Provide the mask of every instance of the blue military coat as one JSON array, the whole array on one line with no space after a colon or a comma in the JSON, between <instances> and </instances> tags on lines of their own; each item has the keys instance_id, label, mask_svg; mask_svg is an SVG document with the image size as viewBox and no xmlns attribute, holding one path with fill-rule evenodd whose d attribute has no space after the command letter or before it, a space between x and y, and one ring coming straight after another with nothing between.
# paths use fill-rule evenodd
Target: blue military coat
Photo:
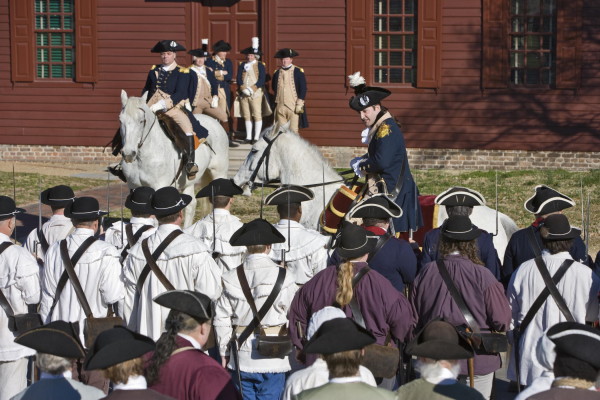
<instances>
[{"instance_id":1,"label":"blue military coat","mask_svg":"<svg viewBox=\"0 0 600 400\"><path fill-rule=\"evenodd\" d=\"M393 191L398 181L402 178L403 184L400 192L394 201L403 209L403 215L399 218L394 219L394 227L397 232L406 232L410 229L416 231L423 223L421 209L418 199L418 190L412 176L408 162L407 154L403 134L394 119L390 117L383 121L369 143L367 158L361 164L361 168L364 168L366 172L380 175L384 180L389 193ZM400 176L403 164L405 164L403 176Z\"/></svg>"},{"instance_id":2,"label":"blue military coat","mask_svg":"<svg viewBox=\"0 0 600 400\"><path fill-rule=\"evenodd\" d=\"M478 254L485 267L499 280L501 279L501 264L496 250L493 243L493 236L489 233L483 230L482 229L480 235L477 239ZM425 265L430 262L438 260L438 247L441 233L440 228L435 228L425 234L422 257L422 265Z\"/></svg>"},{"instance_id":3,"label":"blue military coat","mask_svg":"<svg viewBox=\"0 0 600 400\"><path fill-rule=\"evenodd\" d=\"M167 71L163 70L161 65L153 65L149 72L142 94L148 92L147 102L159 88L170 96L174 106L181 101L189 98L190 77L196 73L191 74L189 69L177 65L172 71ZM200 138L207 138L208 132L199 122L188 109L182 108L182 110L189 118L195 134Z\"/></svg>"},{"instance_id":4,"label":"blue military coat","mask_svg":"<svg viewBox=\"0 0 600 400\"><path fill-rule=\"evenodd\" d=\"M266 77L266 70L264 62L257 61L256 63L258 66L258 74L257 81L255 85L258 88L264 88ZM243 77L245 70L245 66L248 62L240 62L237 73L237 82L240 88L243 84Z\"/></svg>"},{"instance_id":5,"label":"blue military coat","mask_svg":"<svg viewBox=\"0 0 600 400\"><path fill-rule=\"evenodd\" d=\"M297 97L302 100L305 100L307 91L307 86L305 74L303 69L295 65L294 72L294 83L296 91ZM281 67L274 72L272 81L272 85L274 93L274 99L278 98L277 97L279 73ZM299 119L299 128L308 128L309 126L305 106L304 113L300 114Z\"/></svg>"},{"instance_id":6,"label":"blue military coat","mask_svg":"<svg viewBox=\"0 0 600 400\"><path fill-rule=\"evenodd\" d=\"M190 102L194 100L198 86L198 78L199 80L198 74L193 71L190 71L190 77L188 93L188 97ZM218 95L218 83L214 74L211 68L205 66L206 75L211 87L211 96L215 96Z\"/></svg>"},{"instance_id":7,"label":"blue military coat","mask_svg":"<svg viewBox=\"0 0 600 400\"><path fill-rule=\"evenodd\" d=\"M529 234L527 231L533 229L537 241L540 249L544 249L538 225L532 225L514 233L508 243L505 254L502 269L502 281L506 287L509 282L512 274L523 262L536 258L531 246L529 240ZM572 248L568 251L575 261L583 263L587 265L587 256L584 242L579 236L573 239Z\"/></svg>"},{"instance_id":8,"label":"blue military coat","mask_svg":"<svg viewBox=\"0 0 600 400\"><path fill-rule=\"evenodd\" d=\"M213 70L213 74L217 71L227 71L227 75L223 76L223 80L216 78L217 88L223 88L225 92L227 101L227 108L229 109L231 102L231 94L230 85L233 78L233 65L230 59L225 59L223 64L221 64L215 60L214 56L206 60L205 65Z\"/></svg>"}]
</instances>

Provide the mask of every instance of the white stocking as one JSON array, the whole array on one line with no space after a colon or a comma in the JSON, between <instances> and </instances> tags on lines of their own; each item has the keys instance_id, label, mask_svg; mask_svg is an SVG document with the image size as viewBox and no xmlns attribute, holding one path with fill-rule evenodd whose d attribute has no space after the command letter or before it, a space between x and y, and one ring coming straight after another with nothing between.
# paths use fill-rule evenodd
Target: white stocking
<instances>
[{"instance_id":1,"label":"white stocking","mask_svg":"<svg viewBox=\"0 0 600 400\"><path fill-rule=\"evenodd\" d=\"M262 120L258 121L255 121L255 129L254 140L259 140L262 128Z\"/></svg>"},{"instance_id":2,"label":"white stocking","mask_svg":"<svg viewBox=\"0 0 600 400\"><path fill-rule=\"evenodd\" d=\"M247 120L245 121L246 133L246 140L251 140L252 138L252 122L251 120Z\"/></svg>"}]
</instances>

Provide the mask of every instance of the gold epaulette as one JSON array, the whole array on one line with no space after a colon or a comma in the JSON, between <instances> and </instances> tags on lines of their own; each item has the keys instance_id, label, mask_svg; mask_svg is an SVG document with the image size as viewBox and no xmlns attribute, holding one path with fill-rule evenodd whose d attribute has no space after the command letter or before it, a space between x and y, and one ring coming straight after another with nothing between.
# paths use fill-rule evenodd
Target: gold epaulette
<instances>
[{"instance_id":1,"label":"gold epaulette","mask_svg":"<svg viewBox=\"0 0 600 400\"><path fill-rule=\"evenodd\" d=\"M279 72L279 67L278 69L274 70L273 74L275 74L278 70Z\"/></svg>"},{"instance_id":2,"label":"gold epaulette","mask_svg":"<svg viewBox=\"0 0 600 400\"><path fill-rule=\"evenodd\" d=\"M190 69L185 67L179 66L179 71L182 73L189 73L190 71Z\"/></svg>"},{"instance_id":3,"label":"gold epaulette","mask_svg":"<svg viewBox=\"0 0 600 400\"><path fill-rule=\"evenodd\" d=\"M262 65L266 67L266 63L261 61L261 63L264 64Z\"/></svg>"},{"instance_id":4,"label":"gold epaulette","mask_svg":"<svg viewBox=\"0 0 600 400\"><path fill-rule=\"evenodd\" d=\"M379 139L383 138L389 134L391 130L389 125L385 123L383 123L378 129L376 136L377 139Z\"/></svg>"},{"instance_id":5,"label":"gold epaulette","mask_svg":"<svg viewBox=\"0 0 600 400\"><path fill-rule=\"evenodd\" d=\"M243 61L241 61L240 60L239 65L243 64Z\"/></svg>"},{"instance_id":6,"label":"gold epaulette","mask_svg":"<svg viewBox=\"0 0 600 400\"><path fill-rule=\"evenodd\" d=\"M300 67L296 67L303 73L304 73L304 69Z\"/></svg>"},{"instance_id":7,"label":"gold epaulette","mask_svg":"<svg viewBox=\"0 0 600 400\"><path fill-rule=\"evenodd\" d=\"M149 70L153 70L156 69L157 65L152 65L151 69Z\"/></svg>"}]
</instances>

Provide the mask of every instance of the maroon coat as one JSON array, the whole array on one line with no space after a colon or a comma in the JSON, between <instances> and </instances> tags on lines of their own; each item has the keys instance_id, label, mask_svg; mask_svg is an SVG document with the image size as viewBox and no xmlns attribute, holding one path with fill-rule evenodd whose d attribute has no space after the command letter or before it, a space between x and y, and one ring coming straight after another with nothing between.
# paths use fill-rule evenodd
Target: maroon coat
<instances>
[{"instance_id":1,"label":"maroon coat","mask_svg":"<svg viewBox=\"0 0 600 400\"><path fill-rule=\"evenodd\" d=\"M141 389L137 390L116 390L111 393L102 400L122 400L120 399L127 400L175 400L174 398L167 396L150 389Z\"/></svg>"},{"instance_id":2,"label":"maroon coat","mask_svg":"<svg viewBox=\"0 0 600 400\"><path fill-rule=\"evenodd\" d=\"M596 400L600 399L600 392L591 390L579 389L575 389L554 387L546 391L535 394L528 398L532 400L562 400L566 399L579 400Z\"/></svg>"},{"instance_id":3,"label":"maroon coat","mask_svg":"<svg viewBox=\"0 0 600 400\"><path fill-rule=\"evenodd\" d=\"M467 258L459 255L450 255L445 257L445 265L456 287L463 297L477 323L482 331L488 331L493 330L501 332L507 331L511 318L511 311L502 285L487 268L472 262ZM437 318L442 318L446 321L456 326L466 324L464 317L457 305L452 298L439 272L436 262L430 262L419 272L413 284L413 290L411 294L411 302L415 309L418 316L417 329L421 328L428 322ZM474 365L476 375L485 375L498 369L501 365L500 355L476 355ZM466 363L464 360L461 364L461 374L467 374Z\"/></svg>"},{"instance_id":4,"label":"maroon coat","mask_svg":"<svg viewBox=\"0 0 600 400\"><path fill-rule=\"evenodd\" d=\"M199 350L195 349L181 352L171 356L167 362L161 368L158 381L153 384L150 388L166 395L171 396L179 400L242 400L241 396L235 387L228 372L214 360ZM177 348L193 346L190 342L181 337L176 336Z\"/></svg>"},{"instance_id":5,"label":"maroon coat","mask_svg":"<svg viewBox=\"0 0 600 400\"><path fill-rule=\"evenodd\" d=\"M409 339L416 321L412 307L406 298L394 288L390 282L383 275L371 269L359 282L355 288L355 295L365 321L366 329L374 335L378 344L384 344L388 331L391 331L392 336L400 341L405 341ZM332 306L335 301L335 296L337 285L337 266L330 266L317 274L310 280L296 293L288 314L290 331L293 343L299 348L303 347L297 327L297 321L305 334L308 322L313 313L327 306ZM354 263L354 274L367 265L366 263ZM353 316L349 306L344 306L343 310L349 318Z\"/></svg>"}]
</instances>

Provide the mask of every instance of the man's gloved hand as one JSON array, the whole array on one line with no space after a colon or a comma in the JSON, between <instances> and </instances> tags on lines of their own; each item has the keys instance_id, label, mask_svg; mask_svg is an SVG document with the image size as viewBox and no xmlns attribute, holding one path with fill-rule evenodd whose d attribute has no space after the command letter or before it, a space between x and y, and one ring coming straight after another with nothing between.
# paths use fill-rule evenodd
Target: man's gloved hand
<instances>
[{"instance_id":1,"label":"man's gloved hand","mask_svg":"<svg viewBox=\"0 0 600 400\"><path fill-rule=\"evenodd\" d=\"M251 97L253 94L253 90L250 88L246 88L242 90L242 94L246 96L247 97Z\"/></svg>"},{"instance_id":2,"label":"man's gloved hand","mask_svg":"<svg viewBox=\"0 0 600 400\"><path fill-rule=\"evenodd\" d=\"M361 164L366 158L365 156L361 156L359 157L353 158L350 163L350 167L354 170L355 174L360 177L364 177L365 175L365 171L361 170Z\"/></svg>"},{"instance_id":3,"label":"man's gloved hand","mask_svg":"<svg viewBox=\"0 0 600 400\"><path fill-rule=\"evenodd\" d=\"M211 106L211 108L217 108L218 106L219 101L218 96L216 96L216 95L212 97Z\"/></svg>"},{"instance_id":4,"label":"man's gloved hand","mask_svg":"<svg viewBox=\"0 0 600 400\"><path fill-rule=\"evenodd\" d=\"M150 107L150 109L153 113L162 112L166 111L166 106L165 101L161 99Z\"/></svg>"},{"instance_id":5,"label":"man's gloved hand","mask_svg":"<svg viewBox=\"0 0 600 400\"><path fill-rule=\"evenodd\" d=\"M299 99L296 101L295 110L294 112L297 114L301 114L304 113L304 101Z\"/></svg>"},{"instance_id":6,"label":"man's gloved hand","mask_svg":"<svg viewBox=\"0 0 600 400\"><path fill-rule=\"evenodd\" d=\"M361 133L361 142L364 144L368 144L369 140L368 136L370 129L371 128L365 128Z\"/></svg>"}]
</instances>

